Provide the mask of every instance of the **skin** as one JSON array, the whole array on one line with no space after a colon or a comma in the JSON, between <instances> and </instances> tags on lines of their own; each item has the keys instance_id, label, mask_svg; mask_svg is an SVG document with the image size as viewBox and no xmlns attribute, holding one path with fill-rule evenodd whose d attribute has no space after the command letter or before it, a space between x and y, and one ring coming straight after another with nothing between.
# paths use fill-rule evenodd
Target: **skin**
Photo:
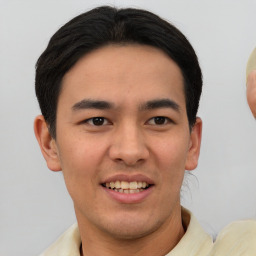
<instances>
[{"instance_id":1,"label":"skin","mask_svg":"<svg viewBox=\"0 0 256 256\"><path fill-rule=\"evenodd\" d=\"M254 117L256 118L256 70L253 70L253 71L249 73L247 80L247 98L248 104Z\"/></svg>"},{"instance_id":2,"label":"skin","mask_svg":"<svg viewBox=\"0 0 256 256\"><path fill-rule=\"evenodd\" d=\"M79 60L75 65L64 77L58 103L56 125L57 136L54 140L50 135L43 116L38 116L35 121L34 128L36 136L49 169L63 172L67 188L73 200L82 240L84 255L130 255L165 255L174 248L184 234L181 217L180 192L185 170L193 170L197 165L200 148L202 123L199 117L191 132L188 123L182 74L178 66L166 55L161 51L153 47L137 45L116 46L110 45L91 52ZM123 175L126 179L133 175L141 175L151 180L153 184L149 194L139 202L126 203L113 199L101 183L115 175ZM107 109L81 106L89 100L106 101L112 106ZM177 108L170 106L159 106L152 109L147 107L148 101L158 101L164 99L175 103ZM102 125L94 125L93 117L104 117ZM157 124L155 117L164 116L162 124Z\"/></svg>"}]
</instances>

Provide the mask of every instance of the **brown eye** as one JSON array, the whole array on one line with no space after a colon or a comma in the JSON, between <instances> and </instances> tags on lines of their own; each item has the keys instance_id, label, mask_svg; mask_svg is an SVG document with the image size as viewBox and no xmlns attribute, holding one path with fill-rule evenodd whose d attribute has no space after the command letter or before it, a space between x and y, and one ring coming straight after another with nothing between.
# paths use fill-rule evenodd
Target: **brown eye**
<instances>
[{"instance_id":1,"label":"brown eye","mask_svg":"<svg viewBox=\"0 0 256 256\"><path fill-rule=\"evenodd\" d=\"M166 118L164 117L158 116L160 117L155 117L154 120L155 124L160 125L167 123L166 122Z\"/></svg>"},{"instance_id":2,"label":"brown eye","mask_svg":"<svg viewBox=\"0 0 256 256\"><path fill-rule=\"evenodd\" d=\"M164 125L171 122L172 121L168 118L163 116L159 116L151 118L148 122L148 124L153 125Z\"/></svg>"},{"instance_id":3,"label":"brown eye","mask_svg":"<svg viewBox=\"0 0 256 256\"><path fill-rule=\"evenodd\" d=\"M99 125L103 125L104 123L104 118L100 117L96 117L92 119L93 124L99 126Z\"/></svg>"},{"instance_id":4,"label":"brown eye","mask_svg":"<svg viewBox=\"0 0 256 256\"><path fill-rule=\"evenodd\" d=\"M85 120L85 124L86 123L93 126L102 126L110 123L108 121L106 118L102 117L95 117Z\"/></svg>"}]
</instances>

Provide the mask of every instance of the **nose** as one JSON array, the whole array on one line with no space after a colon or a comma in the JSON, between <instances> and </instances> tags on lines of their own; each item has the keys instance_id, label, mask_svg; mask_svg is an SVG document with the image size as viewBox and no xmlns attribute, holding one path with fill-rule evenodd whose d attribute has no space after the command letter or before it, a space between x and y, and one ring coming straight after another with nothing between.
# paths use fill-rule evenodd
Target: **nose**
<instances>
[{"instance_id":1,"label":"nose","mask_svg":"<svg viewBox=\"0 0 256 256\"><path fill-rule=\"evenodd\" d=\"M109 155L112 160L116 162L121 162L128 166L133 166L139 163L143 162L149 157L149 153L144 136L143 135L139 128L135 125L129 124L131 125L125 125L120 127L116 130L114 136L112 137L111 144L109 151Z\"/></svg>"}]
</instances>

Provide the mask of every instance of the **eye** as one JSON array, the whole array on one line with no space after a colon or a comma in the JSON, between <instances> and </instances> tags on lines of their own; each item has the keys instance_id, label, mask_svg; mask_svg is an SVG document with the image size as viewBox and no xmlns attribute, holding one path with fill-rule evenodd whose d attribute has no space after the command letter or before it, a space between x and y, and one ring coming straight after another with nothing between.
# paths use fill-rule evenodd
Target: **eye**
<instances>
[{"instance_id":1,"label":"eye","mask_svg":"<svg viewBox=\"0 0 256 256\"><path fill-rule=\"evenodd\" d=\"M97 126L101 126L106 125L110 123L106 118L102 117L95 117L85 120L85 124L86 123L90 125Z\"/></svg>"},{"instance_id":2,"label":"eye","mask_svg":"<svg viewBox=\"0 0 256 256\"><path fill-rule=\"evenodd\" d=\"M151 118L148 122L148 124L153 125L164 125L172 122L171 119L168 118L163 116L159 116Z\"/></svg>"}]
</instances>

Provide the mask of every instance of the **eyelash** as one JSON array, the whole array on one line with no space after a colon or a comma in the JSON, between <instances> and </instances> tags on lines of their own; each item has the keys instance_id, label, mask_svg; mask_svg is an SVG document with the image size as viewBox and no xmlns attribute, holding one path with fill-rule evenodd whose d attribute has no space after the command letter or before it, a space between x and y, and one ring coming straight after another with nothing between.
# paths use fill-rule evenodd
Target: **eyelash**
<instances>
[{"instance_id":1,"label":"eyelash","mask_svg":"<svg viewBox=\"0 0 256 256\"><path fill-rule=\"evenodd\" d=\"M173 123L173 122L170 118L162 116L155 116L157 117L150 118L146 123L150 125L155 125L160 126L165 125L169 123ZM94 118L87 119L83 122L93 126L100 126L112 124L106 118L102 117L92 117ZM154 123L153 124L150 122L154 121ZM158 123L156 122L160 122L161 123Z\"/></svg>"}]
</instances>

